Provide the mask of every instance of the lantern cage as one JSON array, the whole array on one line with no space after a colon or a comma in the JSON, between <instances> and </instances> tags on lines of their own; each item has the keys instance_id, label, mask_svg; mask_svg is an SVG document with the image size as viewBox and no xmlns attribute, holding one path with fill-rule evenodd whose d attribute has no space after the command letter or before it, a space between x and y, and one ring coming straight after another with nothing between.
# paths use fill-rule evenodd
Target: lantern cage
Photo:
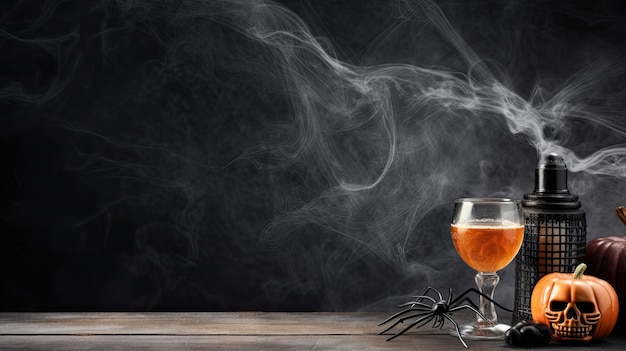
<instances>
[{"instance_id":1,"label":"lantern cage","mask_svg":"<svg viewBox=\"0 0 626 351\"><path fill-rule=\"evenodd\" d=\"M513 319L513 324L523 320L531 320L531 296L535 285L540 278L551 272L562 272L571 273L584 259L586 243L586 219L584 211L576 211L567 213L552 211L548 212L544 210L533 208L524 208L524 240L516 258L515 283L515 295Z\"/></svg>"},{"instance_id":2,"label":"lantern cage","mask_svg":"<svg viewBox=\"0 0 626 351\"><path fill-rule=\"evenodd\" d=\"M538 280L548 273L557 272L571 273L584 258L586 245L586 218L577 196L570 194L567 188L567 169L562 157L556 154L550 154L538 163L535 174L535 189L533 193L525 194L522 202L524 215L524 240L516 258L514 311L513 316L513 324L523 320L532 320L531 301L532 292Z\"/></svg>"}]
</instances>

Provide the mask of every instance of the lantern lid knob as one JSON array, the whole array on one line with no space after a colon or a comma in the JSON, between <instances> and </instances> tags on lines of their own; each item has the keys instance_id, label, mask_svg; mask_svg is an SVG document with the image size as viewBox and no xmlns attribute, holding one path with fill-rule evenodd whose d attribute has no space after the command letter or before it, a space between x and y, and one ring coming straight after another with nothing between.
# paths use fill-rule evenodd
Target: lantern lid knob
<instances>
[{"instance_id":1,"label":"lantern lid knob","mask_svg":"<svg viewBox=\"0 0 626 351\"><path fill-rule=\"evenodd\" d=\"M535 188L533 193L524 195L523 206L544 208L551 209L576 209L581 206L577 196L570 193L567 187L567 167L562 157L555 153L550 153L542 158L539 162L535 170Z\"/></svg>"},{"instance_id":2,"label":"lantern lid knob","mask_svg":"<svg viewBox=\"0 0 626 351\"><path fill-rule=\"evenodd\" d=\"M542 159L537 166L535 173L536 176L535 181L535 193L568 193L567 184L567 168L563 159L559 154L551 153Z\"/></svg>"}]
</instances>

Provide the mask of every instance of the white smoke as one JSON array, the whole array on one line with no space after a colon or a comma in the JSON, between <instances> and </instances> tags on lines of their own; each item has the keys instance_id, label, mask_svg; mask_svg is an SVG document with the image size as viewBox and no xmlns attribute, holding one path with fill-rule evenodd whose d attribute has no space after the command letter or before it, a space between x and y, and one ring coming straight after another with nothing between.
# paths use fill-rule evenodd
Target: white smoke
<instances>
[{"instance_id":1,"label":"white smoke","mask_svg":"<svg viewBox=\"0 0 626 351\"><path fill-rule=\"evenodd\" d=\"M0 18L0 36L25 52L52 60L52 70L29 70L34 89L8 80L0 89L1 101L30 106L29 114L14 112L13 121L38 125L37 115L44 114L48 123L75 138L55 137L70 146L63 164L87 183L103 204L81 219L108 218L105 242L125 228L134 251L128 255L139 276L149 276L157 292L144 300L160 301L169 289L198 291L198 304L219 308L259 308L254 302L271 301L261 308L356 309L391 296L422 290L428 285L460 291L473 285L473 272L459 260L448 235L453 199L463 196L496 196L520 198L533 190L534 167L543 154L561 153L570 171L570 191L578 195L587 214L589 238L610 234L618 223L611 210L626 198L626 126L623 85L625 61L618 39L590 35L590 41L571 39L552 18L582 18L585 25L617 24L619 19L565 9L560 3L508 1L470 5L464 2L401 1L370 4L355 2L356 7L333 13L335 2L309 4L262 1L116 1L76 3L68 9L48 1L29 32L11 29L24 22ZM499 293L504 304L512 305L511 266L504 271ZM333 15L315 14L314 8L326 8ZM89 20L79 28L74 24L83 16ZM226 292L241 289L244 299ZM67 11L68 16L55 17L56 11ZM45 26L52 17L56 25Z\"/></svg>"},{"instance_id":2,"label":"white smoke","mask_svg":"<svg viewBox=\"0 0 626 351\"><path fill-rule=\"evenodd\" d=\"M616 75L623 75L623 57L611 57L604 62L595 62L572 75L552 92L537 84L528 100L516 93L499 66L481 58L454 28L437 5L429 1L401 1L399 20L433 28L465 64L464 71L390 62L369 66L360 66L341 61L310 32L305 23L293 13L274 4L260 3L245 10L244 22L251 19L246 34L254 41L266 46L268 54L279 64L281 74L279 78L289 95L292 114L290 134L270 146L288 167L299 166L306 175L302 186L309 188L309 196L283 210L268 226L265 235L269 240L293 240L299 229L312 225L321 233L337 235L354 244L354 256L374 254L381 262L408 274L424 275L435 285L438 280L449 281L430 273L450 274L449 264L454 258L447 244L446 217L434 217L441 222L432 224L433 212L448 211L454 198L465 195L518 197L532 190L519 177L531 174L519 160L526 146L533 147L537 159L555 151L563 156L571 171L624 179L626 168L626 148L622 142L592 147L606 136L621 139L626 131L617 106L597 105L598 92ZM335 289L346 278L338 274L329 284ZM427 250L434 246L447 247L448 253ZM331 248L325 255L332 257L337 253ZM609 92L615 99L622 90ZM418 40L405 45L422 45Z\"/></svg>"}]
</instances>

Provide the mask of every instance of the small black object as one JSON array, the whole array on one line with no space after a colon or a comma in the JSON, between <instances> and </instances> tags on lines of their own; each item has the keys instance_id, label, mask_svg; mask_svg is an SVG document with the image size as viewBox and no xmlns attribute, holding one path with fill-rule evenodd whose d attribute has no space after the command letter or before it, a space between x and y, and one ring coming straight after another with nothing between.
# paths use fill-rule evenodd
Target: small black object
<instances>
[{"instance_id":1,"label":"small black object","mask_svg":"<svg viewBox=\"0 0 626 351\"><path fill-rule=\"evenodd\" d=\"M520 321L505 332L505 342L511 345L525 348L538 347L547 345L551 339L551 335L548 326L542 323L530 320L531 321Z\"/></svg>"},{"instance_id":2,"label":"small black object","mask_svg":"<svg viewBox=\"0 0 626 351\"><path fill-rule=\"evenodd\" d=\"M468 347L461 334L458 323L452 317L452 312L464 309L469 309L479 315L483 320L488 321L486 317L479 311L479 307L466 295L473 292L493 303L498 307L507 311L512 312L512 310L503 307L486 295L474 288L470 288L456 298L453 298L452 288L449 289L447 299L444 299L440 291L429 285L422 295L414 296L414 300L410 301L399 306L400 307L410 307L391 316L378 325L382 325L387 323L398 317L403 316L397 320L389 327L384 330L380 333L382 335L404 321L415 318L410 324L398 333L387 339L387 341L391 340L403 334L412 328L420 328L434 319L433 327L442 328L446 319L454 325L459 339L466 349ZM428 295L430 291L434 292L433 296Z\"/></svg>"}]
</instances>

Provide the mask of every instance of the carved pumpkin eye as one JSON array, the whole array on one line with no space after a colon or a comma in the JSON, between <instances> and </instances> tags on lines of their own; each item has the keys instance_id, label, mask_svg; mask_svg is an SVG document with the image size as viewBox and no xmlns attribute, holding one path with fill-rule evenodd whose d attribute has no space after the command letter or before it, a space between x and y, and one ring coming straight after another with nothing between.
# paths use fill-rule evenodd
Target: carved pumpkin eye
<instances>
[{"instance_id":1,"label":"carved pumpkin eye","mask_svg":"<svg viewBox=\"0 0 626 351\"><path fill-rule=\"evenodd\" d=\"M580 312L585 313L591 313L595 311L595 306L593 303L589 302L580 302L576 303L576 306Z\"/></svg>"},{"instance_id":2,"label":"carved pumpkin eye","mask_svg":"<svg viewBox=\"0 0 626 351\"><path fill-rule=\"evenodd\" d=\"M564 311L568 304L568 302L560 301L552 301L550 306L550 310L559 312L560 311Z\"/></svg>"}]
</instances>

